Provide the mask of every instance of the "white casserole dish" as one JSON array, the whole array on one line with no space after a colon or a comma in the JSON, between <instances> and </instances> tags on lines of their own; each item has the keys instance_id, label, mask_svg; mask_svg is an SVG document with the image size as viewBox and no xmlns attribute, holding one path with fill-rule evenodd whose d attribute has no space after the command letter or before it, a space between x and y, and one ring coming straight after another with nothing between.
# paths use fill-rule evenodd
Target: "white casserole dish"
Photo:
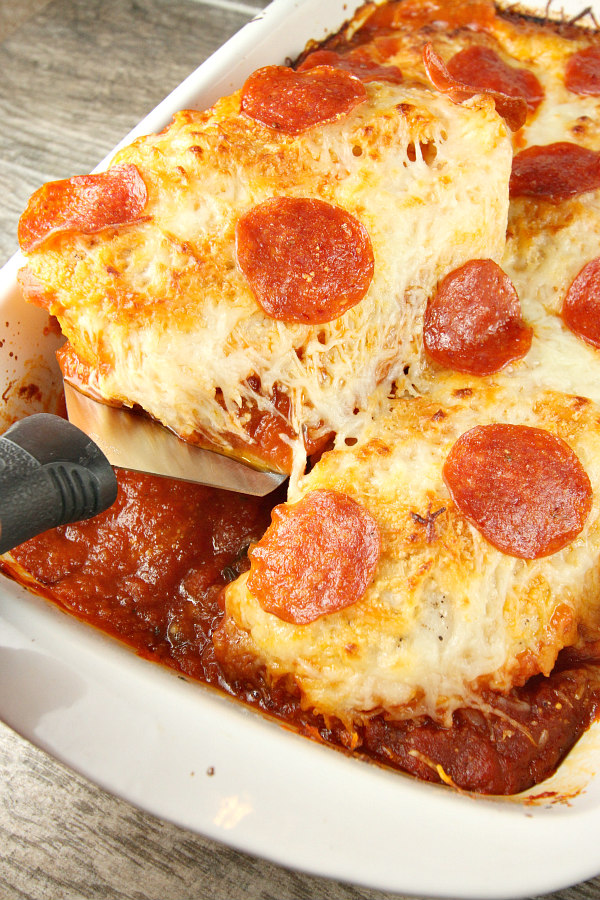
<instances>
[{"instance_id":1,"label":"white casserole dish","mask_svg":"<svg viewBox=\"0 0 600 900\"><path fill-rule=\"evenodd\" d=\"M533 896L584 880L600 872L600 722L585 735L554 777L524 797L501 800L468 797L354 760L295 735L199 685L184 682L165 669L150 664L5 578L0 578L0 717L19 733L104 788L159 817L289 867L391 891L457 898L501 898ZM255 67L298 55L307 41L337 30L359 4L356 0L276 0L178 87L128 137L162 129L178 108L208 106L219 96L234 90ZM47 315L21 302L15 280L21 261L17 255L0 273L0 394L14 405L18 394L14 387L22 378L40 380L50 405L59 385L53 357L57 339L44 333ZM30 405L0 409L0 416L34 411ZM544 794L554 791L570 802L550 802ZM582 8L577 0L562 5L574 15Z\"/></svg>"}]
</instances>

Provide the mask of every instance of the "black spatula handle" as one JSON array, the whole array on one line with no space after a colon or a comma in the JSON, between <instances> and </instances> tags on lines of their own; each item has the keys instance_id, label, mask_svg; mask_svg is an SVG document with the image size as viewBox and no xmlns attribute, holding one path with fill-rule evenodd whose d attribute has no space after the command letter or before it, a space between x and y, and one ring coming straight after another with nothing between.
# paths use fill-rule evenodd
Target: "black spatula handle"
<instances>
[{"instance_id":1,"label":"black spatula handle","mask_svg":"<svg viewBox=\"0 0 600 900\"><path fill-rule=\"evenodd\" d=\"M113 469L100 449L78 428L60 417L43 413L30 416L13 425L0 439L0 554L5 552L26 540L51 528L92 517L111 506L117 496L117 483Z\"/></svg>"}]
</instances>

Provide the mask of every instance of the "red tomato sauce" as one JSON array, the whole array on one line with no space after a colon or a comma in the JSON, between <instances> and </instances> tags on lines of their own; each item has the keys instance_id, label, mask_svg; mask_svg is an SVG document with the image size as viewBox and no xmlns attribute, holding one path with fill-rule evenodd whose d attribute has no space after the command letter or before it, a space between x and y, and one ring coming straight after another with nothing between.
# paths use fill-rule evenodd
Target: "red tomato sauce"
<instances>
[{"instance_id":1,"label":"red tomato sauce","mask_svg":"<svg viewBox=\"0 0 600 900\"><path fill-rule=\"evenodd\" d=\"M250 543L259 539L269 524L271 505L284 499L276 493L264 500L184 482L118 470L119 491L116 503L106 512L93 519L48 531L14 549L11 556L39 582L42 593L62 608L132 647L141 656L164 664L195 679L211 683L218 678L209 646L213 624L222 614L217 601L222 588L248 567L247 552Z\"/></svg>"},{"instance_id":2,"label":"red tomato sauce","mask_svg":"<svg viewBox=\"0 0 600 900\"><path fill-rule=\"evenodd\" d=\"M449 729L424 718L394 723L379 715L352 732L335 720L327 722L301 707L299 698L287 688L267 684L260 669L225 670L216 659L212 637L222 619L220 597L223 587L248 567L247 548L261 537L269 524L271 507L283 500L282 492L260 499L152 476L119 471L119 498L111 509L92 520L58 528L28 541L12 551L13 558L38 582L40 593L73 615L125 643L143 658L166 665L180 674L221 689L313 739L410 773L425 781L444 781L466 790L497 794L516 793L548 777L596 716L600 707L600 667L589 662L564 658L550 678L537 678L505 697L485 694L486 714L476 710L458 710ZM2 563L5 573L19 578L9 561Z\"/></svg>"},{"instance_id":3,"label":"red tomato sauce","mask_svg":"<svg viewBox=\"0 0 600 900\"><path fill-rule=\"evenodd\" d=\"M550 677L537 676L505 695L482 693L479 708L456 710L449 728L424 717L394 723L379 714L351 730L338 720L322 718L303 708L290 682L272 685L259 665L227 645L223 630L222 589L249 567L248 548L266 533L272 508L284 499L283 490L263 500L152 476L119 471L119 496L113 508L92 520L56 529L31 540L12 551L17 567L7 557L0 566L9 576L24 580L27 572L35 581L41 594L74 616L126 644L142 658L165 665L181 675L218 688L314 740L433 782L445 782L461 789L488 794L515 794L548 778L600 711L600 644L585 659L564 652ZM322 45L348 55L376 39L375 67L380 75L389 56L398 51L393 31L405 25L425 28L429 35L462 29L483 34L492 26L496 12L492 0L414 2L404 0L375 7L363 27L348 40L342 32ZM282 421L288 416L289 398L276 387L272 399L279 416L269 415L248 404L241 410L255 454L288 471L290 462L288 444L281 439ZM36 281L24 275L23 287L29 300L47 307L48 295ZM305 435L308 454L316 452L327 436L315 441ZM527 18L510 11L501 14L527 26ZM257 378L251 386L261 389Z\"/></svg>"}]
</instances>

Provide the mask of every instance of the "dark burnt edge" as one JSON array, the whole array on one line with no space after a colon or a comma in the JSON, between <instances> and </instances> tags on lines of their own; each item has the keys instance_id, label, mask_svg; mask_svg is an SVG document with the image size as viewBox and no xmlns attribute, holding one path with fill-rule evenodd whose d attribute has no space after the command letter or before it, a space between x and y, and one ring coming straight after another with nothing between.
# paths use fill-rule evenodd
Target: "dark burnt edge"
<instances>
[{"instance_id":1,"label":"dark burnt edge","mask_svg":"<svg viewBox=\"0 0 600 900\"><path fill-rule=\"evenodd\" d=\"M578 14L569 17L562 10L552 11L551 7L555 0L547 0L544 15L535 14L528 10L519 2L504 4L495 0L494 5L499 17L511 22L532 24L541 27L553 27L558 34L569 39L575 39L587 31L590 35L600 32L600 22L596 19L591 5L584 6ZM357 36L368 21L369 15L351 35L348 34L355 19L370 8L374 11L376 7L396 0L382 0L382 3L369 1L359 6L352 17L344 21L337 31L326 36L322 39L309 41L303 51L294 59L286 57L285 66L296 68L312 53L320 49L329 49L334 50L351 48L354 44ZM581 20L587 16L591 17L591 24L583 24Z\"/></svg>"},{"instance_id":2,"label":"dark burnt edge","mask_svg":"<svg viewBox=\"0 0 600 900\"><path fill-rule=\"evenodd\" d=\"M595 16L591 5L583 7L580 12L573 16L567 16L563 10L551 11L554 0L547 0L544 15L537 15L529 11L518 2L505 5L495 1L496 12L500 17L508 21L529 23L544 27L552 26L564 37L573 39L581 35L582 31L592 34L600 31L600 25ZM585 25L580 22L586 15L590 17L592 25Z\"/></svg>"},{"instance_id":3,"label":"dark burnt edge","mask_svg":"<svg viewBox=\"0 0 600 900\"><path fill-rule=\"evenodd\" d=\"M544 688L563 698L560 682L563 676L577 675L580 670L592 667L598 675L600 660L578 658L566 649L560 653L555 667L548 677L537 673L526 684L512 689L506 694L489 690L482 692L482 700L490 706L486 712L477 707L459 707L453 714L450 728L425 715L395 721L383 712L378 711L350 728L335 716L327 717L303 706L300 692L292 676L285 676L274 682L270 680L263 664L257 666L251 679L234 679L219 665L221 677L214 687L291 732L342 753L348 757L431 784L451 786L453 790L473 796L490 797L513 797L524 791L539 787L554 774L581 737L600 716L600 678L586 678L588 693L566 730L562 727L563 743L558 742L541 772L537 769L544 756L544 749L521 762L521 777L512 779L514 760L510 752L503 754L499 743L490 736L488 745L494 758L501 763L495 775L495 789L485 789L481 781L478 785L456 782L434 757L426 758L412 742L422 732L444 736L468 732L472 740L482 728L505 727L506 717L502 704L528 704L529 715L539 716L540 707L547 705L542 696ZM472 716L479 716L479 724L473 727ZM527 731L527 719L522 728Z\"/></svg>"}]
</instances>

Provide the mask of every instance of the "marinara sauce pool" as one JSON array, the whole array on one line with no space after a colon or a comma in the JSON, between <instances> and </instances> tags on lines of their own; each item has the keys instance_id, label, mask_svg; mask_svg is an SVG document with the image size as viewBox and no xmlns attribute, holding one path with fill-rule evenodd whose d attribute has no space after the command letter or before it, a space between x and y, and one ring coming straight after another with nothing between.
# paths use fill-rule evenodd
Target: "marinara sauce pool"
<instances>
[{"instance_id":1,"label":"marinara sauce pool","mask_svg":"<svg viewBox=\"0 0 600 900\"><path fill-rule=\"evenodd\" d=\"M269 524L271 508L284 499L282 490L266 498L253 498L211 488L120 470L118 499L111 509L92 520L58 528L30 540L11 552L13 557L39 584L41 593L67 611L126 644L144 658L169 666L179 673L232 694L312 738L408 772L426 781L444 781L463 789L496 794L517 793L548 776L595 717L600 703L600 678L597 665L564 657L551 678L537 678L505 697L488 694L484 698L489 710L486 715L476 710L458 710L449 729L424 718L393 723L377 715L348 731L341 722L325 720L301 708L299 697L282 685L268 683L259 667L225 675L214 653L223 612L220 600L224 586L248 568L247 551L250 544L260 538ZM4 570L14 575L8 562L3 563ZM507 718L515 725L507 729Z\"/></svg>"}]
</instances>

